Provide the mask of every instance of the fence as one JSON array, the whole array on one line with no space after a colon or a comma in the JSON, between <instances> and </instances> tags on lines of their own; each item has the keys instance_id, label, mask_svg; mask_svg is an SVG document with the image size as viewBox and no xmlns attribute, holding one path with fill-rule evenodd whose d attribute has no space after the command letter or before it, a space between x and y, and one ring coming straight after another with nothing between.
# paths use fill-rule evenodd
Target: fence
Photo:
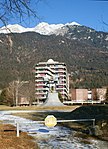
<instances>
[{"instance_id":1,"label":"fence","mask_svg":"<svg viewBox=\"0 0 108 149\"><path fill-rule=\"evenodd\" d=\"M100 99L99 101L97 101L89 100L91 101L87 100L86 101L80 100L73 100L69 101L65 101L62 103L68 105L72 105L83 104L81 105L86 104L100 104L101 103Z\"/></svg>"},{"instance_id":2,"label":"fence","mask_svg":"<svg viewBox=\"0 0 108 149\"><path fill-rule=\"evenodd\" d=\"M15 120L10 120L6 119L8 120L3 120L2 123L5 124L12 124L16 125L16 136L19 137L20 132L19 134L20 130L19 127L20 129L19 125L22 123L27 124L27 123L31 124L35 123L34 124L38 123L42 123L46 124L46 122L44 122L47 120L48 123L52 124L53 127L56 123L55 124L56 118L53 116L55 118L55 122L54 120L53 122L54 118L53 120L50 115L49 117L50 117L49 119L44 119L46 120L44 121L39 121L25 122L19 122ZM79 122L92 121L93 123L93 127L95 127L95 119L77 119L73 120L57 120L57 123L68 122ZM52 123L54 122L54 124ZM47 118L48 116L46 117Z\"/></svg>"}]
</instances>

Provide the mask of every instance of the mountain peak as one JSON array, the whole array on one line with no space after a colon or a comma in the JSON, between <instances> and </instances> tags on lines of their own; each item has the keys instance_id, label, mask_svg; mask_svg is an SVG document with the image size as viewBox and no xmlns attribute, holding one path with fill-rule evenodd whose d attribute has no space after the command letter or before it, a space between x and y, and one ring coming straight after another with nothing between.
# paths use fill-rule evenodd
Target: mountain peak
<instances>
[{"instance_id":1,"label":"mountain peak","mask_svg":"<svg viewBox=\"0 0 108 149\"><path fill-rule=\"evenodd\" d=\"M67 26L68 24L68 26L71 25L79 25L77 26L81 25L76 22L74 22L63 24L49 24L45 22L42 22L40 23L36 26L33 28L26 28L18 24L14 24L12 25L10 24L1 28L0 29L0 33L5 33L3 34L8 33L12 33L10 32L15 33L30 32L30 31L39 33L44 35L48 35L55 34L57 33L55 32L63 27Z\"/></svg>"},{"instance_id":2,"label":"mountain peak","mask_svg":"<svg viewBox=\"0 0 108 149\"><path fill-rule=\"evenodd\" d=\"M18 24L15 24L13 25L10 24L1 28L0 29L0 33L11 33L9 32L16 33L21 33L25 31L25 28Z\"/></svg>"},{"instance_id":3,"label":"mountain peak","mask_svg":"<svg viewBox=\"0 0 108 149\"><path fill-rule=\"evenodd\" d=\"M79 23L75 22L70 22L72 23L67 23L64 25L74 25L81 26Z\"/></svg>"},{"instance_id":4,"label":"mountain peak","mask_svg":"<svg viewBox=\"0 0 108 149\"><path fill-rule=\"evenodd\" d=\"M63 24L49 24L45 22L41 22L43 23L39 23L35 28L35 32L37 32L41 34L48 35L53 34L55 30L56 30L64 26Z\"/></svg>"}]
</instances>

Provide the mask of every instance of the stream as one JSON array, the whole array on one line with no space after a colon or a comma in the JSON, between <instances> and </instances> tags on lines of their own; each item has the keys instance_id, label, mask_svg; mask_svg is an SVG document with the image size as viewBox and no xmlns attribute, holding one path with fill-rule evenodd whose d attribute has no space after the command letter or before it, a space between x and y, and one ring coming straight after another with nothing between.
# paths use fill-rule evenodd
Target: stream
<instances>
[{"instance_id":1,"label":"stream","mask_svg":"<svg viewBox=\"0 0 108 149\"><path fill-rule=\"evenodd\" d=\"M36 142L37 142L40 148L41 149L108 149L108 142L104 141L102 141L94 139L93 138L88 140L88 138L86 139L82 138L84 139L78 137L74 137L74 135L76 132L71 130L71 129L61 126L58 126L58 125L53 128L47 128L44 124L40 123L31 123L35 121L33 121L25 118L23 118L16 116L11 115L11 113L9 112L4 111L0 111L0 120L7 120L11 121L13 120L20 123L20 125L19 126L21 131L28 132L28 134L34 136L32 137L36 138ZM90 143L87 143L88 142Z\"/></svg>"}]
</instances>

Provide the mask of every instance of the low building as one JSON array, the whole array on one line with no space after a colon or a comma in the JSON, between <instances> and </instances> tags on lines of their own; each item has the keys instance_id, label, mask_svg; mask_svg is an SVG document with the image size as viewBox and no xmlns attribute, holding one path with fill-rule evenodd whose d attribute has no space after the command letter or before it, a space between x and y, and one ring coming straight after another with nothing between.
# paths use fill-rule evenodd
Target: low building
<instances>
[{"instance_id":1,"label":"low building","mask_svg":"<svg viewBox=\"0 0 108 149\"><path fill-rule=\"evenodd\" d=\"M86 89L72 89L71 92L71 100L82 101L88 100L88 90Z\"/></svg>"},{"instance_id":2,"label":"low building","mask_svg":"<svg viewBox=\"0 0 108 149\"><path fill-rule=\"evenodd\" d=\"M19 106L24 105L30 105L30 99L29 99L26 97L21 96L20 98L19 96L19 101L18 105L21 105Z\"/></svg>"},{"instance_id":3,"label":"low building","mask_svg":"<svg viewBox=\"0 0 108 149\"><path fill-rule=\"evenodd\" d=\"M86 100L91 101L100 101L100 102L105 100L106 90L108 89L104 88L98 88L96 89L89 90L87 89L72 89L71 92L71 98L69 99L76 101L76 102L79 101L88 101Z\"/></svg>"}]
</instances>

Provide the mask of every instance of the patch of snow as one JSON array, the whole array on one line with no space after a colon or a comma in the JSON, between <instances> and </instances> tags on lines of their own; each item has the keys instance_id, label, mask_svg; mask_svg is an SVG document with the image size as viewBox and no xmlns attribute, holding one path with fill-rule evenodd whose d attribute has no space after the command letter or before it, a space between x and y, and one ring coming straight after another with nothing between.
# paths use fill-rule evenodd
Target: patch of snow
<instances>
[{"instance_id":1,"label":"patch of snow","mask_svg":"<svg viewBox=\"0 0 108 149\"><path fill-rule=\"evenodd\" d=\"M61 42L64 43L66 42L62 40Z\"/></svg>"},{"instance_id":2,"label":"patch of snow","mask_svg":"<svg viewBox=\"0 0 108 149\"><path fill-rule=\"evenodd\" d=\"M79 23L75 22L70 22L72 23L67 23L64 25L74 25L81 26Z\"/></svg>"},{"instance_id":3,"label":"patch of snow","mask_svg":"<svg viewBox=\"0 0 108 149\"><path fill-rule=\"evenodd\" d=\"M108 41L108 37L107 35L105 40Z\"/></svg>"},{"instance_id":4,"label":"patch of snow","mask_svg":"<svg viewBox=\"0 0 108 149\"><path fill-rule=\"evenodd\" d=\"M99 36L97 36L97 38L102 38Z\"/></svg>"},{"instance_id":5,"label":"patch of snow","mask_svg":"<svg viewBox=\"0 0 108 149\"><path fill-rule=\"evenodd\" d=\"M88 40L89 39L92 37L88 36Z\"/></svg>"},{"instance_id":6,"label":"patch of snow","mask_svg":"<svg viewBox=\"0 0 108 149\"><path fill-rule=\"evenodd\" d=\"M0 43L3 43L2 39L1 41L0 39Z\"/></svg>"},{"instance_id":7,"label":"patch of snow","mask_svg":"<svg viewBox=\"0 0 108 149\"><path fill-rule=\"evenodd\" d=\"M74 37L71 39L75 40L78 38Z\"/></svg>"}]
</instances>

